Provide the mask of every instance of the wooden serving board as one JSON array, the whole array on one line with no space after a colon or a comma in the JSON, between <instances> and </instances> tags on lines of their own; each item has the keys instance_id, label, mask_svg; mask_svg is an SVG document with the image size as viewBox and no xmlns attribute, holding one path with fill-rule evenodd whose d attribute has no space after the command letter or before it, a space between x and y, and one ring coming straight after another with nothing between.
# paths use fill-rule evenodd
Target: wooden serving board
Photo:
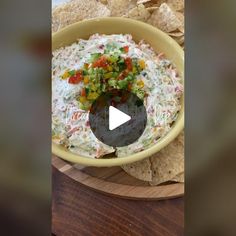
<instances>
[{"instance_id":1,"label":"wooden serving board","mask_svg":"<svg viewBox=\"0 0 236 236\"><path fill-rule=\"evenodd\" d=\"M52 156L52 165L60 171L69 177L77 182L102 193L115 196L117 197L133 199L158 200L168 199L183 196L184 192L184 183L168 183L157 186L150 186L147 182L139 180L135 178L130 176L119 167L88 167L82 166L65 161L55 156Z\"/></svg>"}]
</instances>

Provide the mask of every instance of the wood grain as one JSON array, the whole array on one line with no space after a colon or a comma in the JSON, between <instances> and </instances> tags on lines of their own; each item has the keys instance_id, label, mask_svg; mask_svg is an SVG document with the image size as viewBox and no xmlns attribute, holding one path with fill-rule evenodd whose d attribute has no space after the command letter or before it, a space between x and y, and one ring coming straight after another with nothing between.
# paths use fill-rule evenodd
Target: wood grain
<instances>
[{"instance_id":1,"label":"wood grain","mask_svg":"<svg viewBox=\"0 0 236 236\"><path fill-rule=\"evenodd\" d=\"M65 161L53 155L52 160L53 166L66 175L78 182L84 185L97 191L112 195L117 197L137 199L156 200L160 200L174 198L182 196L184 192L184 183L166 183L162 185L156 186L151 186L147 183L139 180L130 176L126 173L119 167L100 168L92 167L84 167L74 164Z\"/></svg>"},{"instance_id":2,"label":"wood grain","mask_svg":"<svg viewBox=\"0 0 236 236\"><path fill-rule=\"evenodd\" d=\"M52 232L58 236L133 236L183 236L184 215L183 211L184 207L183 199L181 198L171 200L155 201L142 201L144 200L135 201L107 196L94 191L73 180L53 167L52 186Z\"/></svg>"}]
</instances>

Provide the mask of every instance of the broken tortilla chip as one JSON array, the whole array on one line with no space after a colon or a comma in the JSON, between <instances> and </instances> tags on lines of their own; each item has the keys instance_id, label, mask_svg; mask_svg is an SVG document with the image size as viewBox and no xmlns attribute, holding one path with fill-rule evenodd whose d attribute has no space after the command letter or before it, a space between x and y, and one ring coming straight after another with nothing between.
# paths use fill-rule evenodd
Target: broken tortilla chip
<instances>
[{"instance_id":1,"label":"broken tortilla chip","mask_svg":"<svg viewBox=\"0 0 236 236\"><path fill-rule=\"evenodd\" d=\"M176 16L177 16L181 23L181 26L184 26L184 17L183 13L177 12L176 11Z\"/></svg>"},{"instance_id":2,"label":"broken tortilla chip","mask_svg":"<svg viewBox=\"0 0 236 236\"><path fill-rule=\"evenodd\" d=\"M182 46L184 43L184 34L183 36L177 37L172 36L172 37L176 42Z\"/></svg>"},{"instance_id":3,"label":"broken tortilla chip","mask_svg":"<svg viewBox=\"0 0 236 236\"><path fill-rule=\"evenodd\" d=\"M178 39L178 43L182 46L184 47L184 36L182 36L182 37Z\"/></svg>"},{"instance_id":4,"label":"broken tortilla chip","mask_svg":"<svg viewBox=\"0 0 236 236\"><path fill-rule=\"evenodd\" d=\"M152 0L138 0L137 3L137 4L141 4L149 2L152 2Z\"/></svg>"},{"instance_id":5,"label":"broken tortilla chip","mask_svg":"<svg viewBox=\"0 0 236 236\"><path fill-rule=\"evenodd\" d=\"M148 18L149 18L151 14L150 13L145 7L143 4L141 4L136 7L130 10L127 15L123 16L126 17L138 20L146 22Z\"/></svg>"},{"instance_id":6,"label":"broken tortilla chip","mask_svg":"<svg viewBox=\"0 0 236 236\"><path fill-rule=\"evenodd\" d=\"M55 32L73 23L86 19L99 17L110 16L110 10L103 4L94 0L86 1L88 0L73 0L63 4L61 4L56 7L52 9L52 31Z\"/></svg>"},{"instance_id":7,"label":"broken tortilla chip","mask_svg":"<svg viewBox=\"0 0 236 236\"><path fill-rule=\"evenodd\" d=\"M106 5L108 3L107 0L100 0L101 3Z\"/></svg>"},{"instance_id":8,"label":"broken tortilla chip","mask_svg":"<svg viewBox=\"0 0 236 236\"><path fill-rule=\"evenodd\" d=\"M184 33L184 17L183 13L177 12L176 13L176 14L181 23L181 26L177 29L181 32Z\"/></svg>"},{"instance_id":9,"label":"broken tortilla chip","mask_svg":"<svg viewBox=\"0 0 236 236\"><path fill-rule=\"evenodd\" d=\"M151 164L150 160L148 158L141 161L125 165L121 166L124 171L130 175L138 179L145 181L152 181L152 177Z\"/></svg>"},{"instance_id":10,"label":"broken tortilla chip","mask_svg":"<svg viewBox=\"0 0 236 236\"><path fill-rule=\"evenodd\" d=\"M183 183L184 181L184 172L183 172L179 174L174 177L171 181Z\"/></svg>"},{"instance_id":11,"label":"broken tortilla chip","mask_svg":"<svg viewBox=\"0 0 236 236\"><path fill-rule=\"evenodd\" d=\"M177 29L184 34L184 26L180 27Z\"/></svg>"},{"instance_id":12,"label":"broken tortilla chip","mask_svg":"<svg viewBox=\"0 0 236 236\"><path fill-rule=\"evenodd\" d=\"M148 22L149 23L165 32L170 32L175 30L182 26L182 24L178 17L177 16L175 11L165 3L162 3L160 7L153 12Z\"/></svg>"},{"instance_id":13,"label":"broken tortilla chip","mask_svg":"<svg viewBox=\"0 0 236 236\"><path fill-rule=\"evenodd\" d=\"M158 10L158 7L147 7L146 9L148 10L151 15L157 8Z\"/></svg>"},{"instance_id":14,"label":"broken tortilla chip","mask_svg":"<svg viewBox=\"0 0 236 236\"><path fill-rule=\"evenodd\" d=\"M149 181L150 185L157 185L166 182L170 181L179 182L184 182L184 136L183 131L175 140L166 147L156 154L151 157L138 162L133 163L121 166L123 170L130 175L140 180L145 181Z\"/></svg>"},{"instance_id":15,"label":"broken tortilla chip","mask_svg":"<svg viewBox=\"0 0 236 236\"><path fill-rule=\"evenodd\" d=\"M144 7L152 7L153 6L158 7L163 3L167 1L165 0L152 0L146 1L148 0L144 1L146 0L140 0L137 2L138 4L142 3L146 6Z\"/></svg>"},{"instance_id":16,"label":"broken tortilla chip","mask_svg":"<svg viewBox=\"0 0 236 236\"><path fill-rule=\"evenodd\" d=\"M121 16L126 15L129 11L130 10L137 6L137 0L107 0L108 4L107 5L111 12L111 16Z\"/></svg>"},{"instance_id":17,"label":"broken tortilla chip","mask_svg":"<svg viewBox=\"0 0 236 236\"><path fill-rule=\"evenodd\" d=\"M168 35L171 36L175 37L179 37L183 36L183 32L179 31L181 30L175 30L177 31L169 32Z\"/></svg>"},{"instance_id":18,"label":"broken tortilla chip","mask_svg":"<svg viewBox=\"0 0 236 236\"><path fill-rule=\"evenodd\" d=\"M176 11L180 11L184 9L184 0L166 0L166 3Z\"/></svg>"},{"instance_id":19,"label":"broken tortilla chip","mask_svg":"<svg viewBox=\"0 0 236 236\"><path fill-rule=\"evenodd\" d=\"M156 185L160 184L164 182L170 181L176 177L176 176L184 171L184 140L183 131L177 138L166 147L156 154L154 156L150 157L152 173L152 181L149 181L150 185Z\"/></svg>"}]
</instances>

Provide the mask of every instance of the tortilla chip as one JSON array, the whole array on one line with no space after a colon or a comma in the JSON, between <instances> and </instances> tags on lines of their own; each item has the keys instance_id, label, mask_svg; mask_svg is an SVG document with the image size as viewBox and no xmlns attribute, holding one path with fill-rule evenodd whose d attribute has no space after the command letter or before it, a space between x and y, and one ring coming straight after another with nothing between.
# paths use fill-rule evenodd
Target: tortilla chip
<instances>
[{"instance_id":1,"label":"tortilla chip","mask_svg":"<svg viewBox=\"0 0 236 236\"><path fill-rule=\"evenodd\" d=\"M181 26L184 26L184 17L183 13L177 12L176 11L176 16L177 16L181 23Z\"/></svg>"},{"instance_id":2,"label":"tortilla chip","mask_svg":"<svg viewBox=\"0 0 236 236\"><path fill-rule=\"evenodd\" d=\"M184 36L183 36L178 39L177 40L178 44L179 43L182 47L184 43Z\"/></svg>"},{"instance_id":3,"label":"tortilla chip","mask_svg":"<svg viewBox=\"0 0 236 236\"><path fill-rule=\"evenodd\" d=\"M184 33L179 30L178 30L176 31L175 31L168 33L169 36L178 37L184 36L183 35Z\"/></svg>"},{"instance_id":4,"label":"tortilla chip","mask_svg":"<svg viewBox=\"0 0 236 236\"><path fill-rule=\"evenodd\" d=\"M150 18L148 22L149 23L164 31L165 32L170 32L175 30L182 26L182 24L178 17L177 16L175 11L165 3L163 3L159 8L154 11Z\"/></svg>"},{"instance_id":5,"label":"tortilla chip","mask_svg":"<svg viewBox=\"0 0 236 236\"><path fill-rule=\"evenodd\" d=\"M146 10L148 10L151 15L156 9L157 11L158 7L147 7Z\"/></svg>"},{"instance_id":6,"label":"tortilla chip","mask_svg":"<svg viewBox=\"0 0 236 236\"><path fill-rule=\"evenodd\" d=\"M166 0L166 3L176 11L180 11L184 9L184 0Z\"/></svg>"},{"instance_id":7,"label":"tortilla chip","mask_svg":"<svg viewBox=\"0 0 236 236\"><path fill-rule=\"evenodd\" d=\"M141 161L125 165L122 166L123 170L130 175L138 179L145 181L149 181L150 185L157 185L164 182L170 181L179 182L183 182L184 180L184 136L182 132L175 140L166 147L152 157L145 159Z\"/></svg>"},{"instance_id":8,"label":"tortilla chip","mask_svg":"<svg viewBox=\"0 0 236 236\"><path fill-rule=\"evenodd\" d=\"M151 14L149 12L145 7L143 4L141 4L136 7L130 10L126 16L124 17L126 17L142 21L146 22L148 18L149 18Z\"/></svg>"},{"instance_id":9,"label":"tortilla chip","mask_svg":"<svg viewBox=\"0 0 236 236\"><path fill-rule=\"evenodd\" d=\"M151 2L146 2L142 3L146 8L153 7L157 7L157 4L155 4Z\"/></svg>"},{"instance_id":10,"label":"tortilla chip","mask_svg":"<svg viewBox=\"0 0 236 236\"><path fill-rule=\"evenodd\" d=\"M184 181L184 172L183 172L179 174L174 177L171 181L183 183Z\"/></svg>"},{"instance_id":11,"label":"tortilla chip","mask_svg":"<svg viewBox=\"0 0 236 236\"><path fill-rule=\"evenodd\" d=\"M182 132L177 138L166 147L156 154L154 156L150 157L152 172L152 181L149 181L150 185L157 185L171 180L175 178L176 176L184 171L184 136Z\"/></svg>"},{"instance_id":12,"label":"tortilla chip","mask_svg":"<svg viewBox=\"0 0 236 236\"><path fill-rule=\"evenodd\" d=\"M184 26L182 26L177 29L184 34Z\"/></svg>"},{"instance_id":13,"label":"tortilla chip","mask_svg":"<svg viewBox=\"0 0 236 236\"><path fill-rule=\"evenodd\" d=\"M122 166L122 168L125 172L134 177L141 180L146 181L152 181L152 177L151 164L150 160L148 158L141 161L125 165Z\"/></svg>"},{"instance_id":14,"label":"tortilla chip","mask_svg":"<svg viewBox=\"0 0 236 236\"><path fill-rule=\"evenodd\" d=\"M163 3L166 3L166 0L157 0L156 3L159 8Z\"/></svg>"},{"instance_id":15,"label":"tortilla chip","mask_svg":"<svg viewBox=\"0 0 236 236\"><path fill-rule=\"evenodd\" d=\"M107 0L100 0L101 3L106 5L108 3Z\"/></svg>"},{"instance_id":16,"label":"tortilla chip","mask_svg":"<svg viewBox=\"0 0 236 236\"><path fill-rule=\"evenodd\" d=\"M107 0L108 4L109 5L107 5L111 12L111 16L121 16L126 15L129 11L130 10L137 6L137 0Z\"/></svg>"},{"instance_id":17,"label":"tortilla chip","mask_svg":"<svg viewBox=\"0 0 236 236\"><path fill-rule=\"evenodd\" d=\"M73 23L86 19L100 17L106 16L110 16L110 11L106 6L101 3L94 0L86 1L88 0L72 0L67 3L58 5L57 7L53 8L52 13L52 31L55 32Z\"/></svg>"},{"instance_id":18,"label":"tortilla chip","mask_svg":"<svg viewBox=\"0 0 236 236\"><path fill-rule=\"evenodd\" d=\"M151 0L138 0L137 3L137 4L141 4L153 1Z\"/></svg>"},{"instance_id":19,"label":"tortilla chip","mask_svg":"<svg viewBox=\"0 0 236 236\"><path fill-rule=\"evenodd\" d=\"M180 12L176 12L176 16L178 17L182 24L183 26L184 24L184 14Z\"/></svg>"},{"instance_id":20,"label":"tortilla chip","mask_svg":"<svg viewBox=\"0 0 236 236\"><path fill-rule=\"evenodd\" d=\"M177 12L176 13L176 14L181 23L181 26L177 29L184 34L184 17L183 13Z\"/></svg>"},{"instance_id":21,"label":"tortilla chip","mask_svg":"<svg viewBox=\"0 0 236 236\"><path fill-rule=\"evenodd\" d=\"M141 3L145 5L146 9L148 7L159 7L161 4L166 2L166 0L151 0L147 1L143 0L144 1L141 0L137 2L139 3L137 4L141 4Z\"/></svg>"},{"instance_id":22,"label":"tortilla chip","mask_svg":"<svg viewBox=\"0 0 236 236\"><path fill-rule=\"evenodd\" d=\"M180 37L172 37L176 42L182 46L184 42L184 35Z\"/></svg>"}]
</instances>

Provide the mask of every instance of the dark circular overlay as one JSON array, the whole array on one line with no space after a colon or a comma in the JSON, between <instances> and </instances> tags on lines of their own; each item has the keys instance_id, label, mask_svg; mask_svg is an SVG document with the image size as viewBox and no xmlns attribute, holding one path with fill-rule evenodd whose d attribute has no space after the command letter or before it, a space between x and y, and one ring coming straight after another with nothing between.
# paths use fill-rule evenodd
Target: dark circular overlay
<instances>
[{"instance_id":1,"label":"dark circular overlay","mask_svg":"<svg viewBox=\"0 0 236 236\"><path fill-rule=\"evenodd\" d=\"M142 134L146 126L147 120L147 116L145 107L142 100L140 99L134 94L126 90L114 90L101 94L92 105L89 115L89 120L91 129L95 136L102 142L110 146L116 147L120 147L129 145L136 141ZM125 123L112 130L109 130L109 107L112 106L123 112L131 117L131 119Z\"/></svg>"}]
</instances>

